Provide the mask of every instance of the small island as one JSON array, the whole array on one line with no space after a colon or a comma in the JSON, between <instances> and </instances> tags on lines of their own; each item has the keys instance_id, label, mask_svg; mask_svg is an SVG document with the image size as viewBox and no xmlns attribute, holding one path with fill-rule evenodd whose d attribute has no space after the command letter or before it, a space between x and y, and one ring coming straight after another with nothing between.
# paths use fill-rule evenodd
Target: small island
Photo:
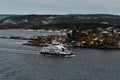
<instances>
[{"instance_id":1,"label":"small island","mask_svg":"<svg viewBox=\"0 0 120 80\"><path fill-rule=\"evenodd\" d=\"M42 36L36 35L31 38L31 40L27 41L29 42L24 44L24 45L39 46L46 46L52 43L52 40L56 40L61 43L63 44L67 44L72 47L78 47L91 48L106 49L120 49L120 29L115 27L108 27L104 28L100 27L95 27L97 28L82 30L81 31L79 30L64 30L67 35L59 35L55 34L57 35ZM61 29L59 32L62 31Z\"/></svg>"}]
</instances>

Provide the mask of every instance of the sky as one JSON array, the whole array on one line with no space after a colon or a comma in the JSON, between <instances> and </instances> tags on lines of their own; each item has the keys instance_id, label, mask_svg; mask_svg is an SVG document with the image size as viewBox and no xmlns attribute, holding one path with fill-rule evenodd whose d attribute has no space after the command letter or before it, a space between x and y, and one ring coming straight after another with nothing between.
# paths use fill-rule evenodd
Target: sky
<instances>
[{"instance_id":1,"label":"sky","mask_svg":"<svg viewBox=\"0 0 120 80\"><path fill-rule=\"evenodd\" d=\"M0 14L111 14L120 15L120 0L1 0L0 3Z\"/></svg>"}]
</instances>

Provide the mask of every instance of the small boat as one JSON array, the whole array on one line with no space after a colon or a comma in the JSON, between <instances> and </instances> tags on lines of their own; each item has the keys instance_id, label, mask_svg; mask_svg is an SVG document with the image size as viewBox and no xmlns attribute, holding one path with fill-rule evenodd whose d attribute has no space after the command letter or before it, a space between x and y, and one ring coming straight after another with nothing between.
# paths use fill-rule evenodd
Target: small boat
<instances>
[{"instance_id":1,"label":"small boat","mask_svg":"<svg viewBox=\"0 0 120 80\"><path fill-rule=\"evenodd\" d=\"M61 56L70 57L75 55L71 52L71 51L68 46L64 46L63 44L58 43L54 43L46 47L43 47L40 51L41 54L46 55L54 55Z\"/></svg>"}]
</instances>

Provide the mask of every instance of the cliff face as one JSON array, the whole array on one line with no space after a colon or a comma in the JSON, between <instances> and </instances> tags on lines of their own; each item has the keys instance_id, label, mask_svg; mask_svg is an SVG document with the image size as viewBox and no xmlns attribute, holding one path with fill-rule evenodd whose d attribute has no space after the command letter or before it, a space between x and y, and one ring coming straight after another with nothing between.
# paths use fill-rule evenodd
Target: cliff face
<instances>
[{"instance_id":1,"label":"cliff face","mask_svg":"<svg viewBox=\"0 0 120 80\"><path fill-rule=\"evenodd\" d=\"M85 14L87 15L79 14L72 14L68 15L16 15L8 16L4 18L1 18L0 23L3 24L10 23L8 22L16 24L25 23L41 24L52 24L67 23L98 23L109 24L116 25L120 25L120 16L118 15L102 14Z\"/></svg>"}]
</instances>

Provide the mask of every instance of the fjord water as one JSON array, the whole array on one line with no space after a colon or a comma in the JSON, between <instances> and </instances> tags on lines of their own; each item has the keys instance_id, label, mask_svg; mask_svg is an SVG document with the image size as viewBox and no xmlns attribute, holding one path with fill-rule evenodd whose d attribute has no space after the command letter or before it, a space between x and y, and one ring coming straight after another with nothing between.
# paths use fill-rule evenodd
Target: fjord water
<instances>
[{"instance_id":1,"label":"fjord water","mask_svg":"<svg viewBox=\"0 0 120 80\"><path fill-rule=\"evenodd\" d=\"M75 57L70 58L50 56L44 56L39 54L39 50L43 47L39 47L22 45L22 43L27 42L24 40L4 39L0 39L0 80L119 80L120 78L120 50L105 50L95 49L77 48L71 48L72 51L75 55Z\"/></svg>"}]
</instances>

